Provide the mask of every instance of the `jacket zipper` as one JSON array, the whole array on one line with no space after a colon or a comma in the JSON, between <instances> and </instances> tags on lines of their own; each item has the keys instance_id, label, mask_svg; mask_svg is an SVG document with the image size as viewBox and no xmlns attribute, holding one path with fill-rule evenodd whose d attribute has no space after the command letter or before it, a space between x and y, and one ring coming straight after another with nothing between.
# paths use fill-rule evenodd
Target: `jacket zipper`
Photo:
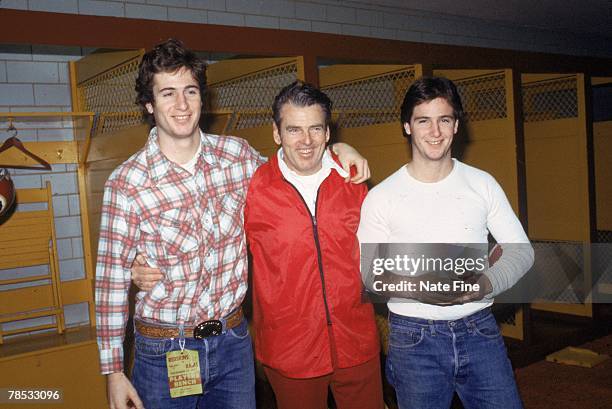
<instances>
[{"instance_id":1,"label":"jacket zipper","mask_svg":"<svg viewBox=\"0 0 612 409\"><path fill-rule=\"evenodd\" d=\"M317 220L316 216L318 209L318 204L319 192L321 185L317 190L317 194L315 202L315 214L314 216L311 214L307 204L297 188L293 184L287 180L283 178L296 192L306 208L306 210L310 216L311 221L313 230L313 235L315 243L317 253L317 257L319 269L319 273L321 281L323 298L326 316L327 325L332 325L331 315L329 309L326 292L325 279L322 262L322 257L320 244L319 240Z\"/></svg>"}]
</instances>

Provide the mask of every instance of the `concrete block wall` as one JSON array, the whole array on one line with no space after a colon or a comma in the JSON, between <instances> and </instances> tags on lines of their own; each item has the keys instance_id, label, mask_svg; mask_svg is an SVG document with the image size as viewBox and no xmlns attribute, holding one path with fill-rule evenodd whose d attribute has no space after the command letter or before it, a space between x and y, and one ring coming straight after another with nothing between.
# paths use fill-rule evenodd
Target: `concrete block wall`
<instances>
[{"instance_id":1,"label":"concrete block wall","mask_svg":"<svg viewBox=\"0 0 612 409\"><path fill-rule=\"evenodd\" d=\"M31 112L52 111L66 112L71 111L71 101L68 68L68 61L82 58L83 50L78 47L65 47L0 45L0 112ZM11 176L17 188L43 188L47 180L51 182L53 194L53 204L61 280L66 281L85 277L84 259L76 165L72 164L54 164L51 171L10 169ZM16 119L14 123L18 133L17 137L24 142L47 141L73 141L72 121L67 120L51 119L43 121L30 121ZM86 305L74 305L67 307L65 314L67 325L79 325L88 322ZM32 267L0 271L1 278L16 278L48 273L48 266ZM47 207L41 203L18 205L16 211L41 210ZM7 122L0 122L0 143L10 135L6 132ZM22 326L23 321L3 325L6 330ZM35 320L40 324L49 322L49 317Z\"/></svg>"},{"instance_id":2,"label":"concrete block wall","mask_svg":"<svg viewBox=\"0 0 612 409\"><path fill-rule=\"evenodd\" d=\"M574 34L562 31L556 32L529 27L523 27L474 18L445 15L402 7L375 5L366 1L330 0L106 0L0 0L0 7L27 10L174 21L319 32L420 42L570 54L611 57L612 51L609 39L594 36Z\"/></svg>"}]
</instances>

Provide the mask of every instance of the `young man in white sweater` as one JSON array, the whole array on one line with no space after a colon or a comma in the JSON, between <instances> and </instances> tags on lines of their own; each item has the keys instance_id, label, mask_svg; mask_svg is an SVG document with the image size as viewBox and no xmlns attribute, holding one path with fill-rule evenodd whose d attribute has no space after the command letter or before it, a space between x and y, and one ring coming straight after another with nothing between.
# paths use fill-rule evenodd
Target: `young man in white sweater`
<instances>
[{"instance_id":1,"label":"young man in white sweater","mask_svg":"<svg viewBox=\"0 0 612 409\"><path fill-rule=\"evenodd\" d=\"M397 392L399 406L403 409L448 408L456 391L466 408L523 408L502 338L490 308L494 296L513 286L533 264L533 250L523 229L500 186L490 174L451 158L451 147L463 113L460 97L454 84L448 79L433 77L418 79L407 92L401 110L402 125L411 142L412 160L370 191L364 202L358 235L361 243L486 243L489 232L503 248L502 256L482 274L475 275L465 281L472 285L471 291L443 293L425 290L405 291L390 294L389 308L390 333L386 375ZM364 280L367 287L375 291L373 276L364 272ZM385 275L387 280L397 282L398 275Z\"/></svg>"}]
</instances>

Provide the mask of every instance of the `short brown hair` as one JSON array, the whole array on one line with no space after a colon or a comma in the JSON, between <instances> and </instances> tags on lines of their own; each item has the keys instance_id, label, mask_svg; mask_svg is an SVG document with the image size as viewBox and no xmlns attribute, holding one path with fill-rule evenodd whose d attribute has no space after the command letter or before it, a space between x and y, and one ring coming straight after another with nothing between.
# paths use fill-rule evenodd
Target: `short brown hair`
<instances>
[{"instance_id":1,"label":"short brown hair","mask_svg":"<svg viewBox=\"0 0 612 409\"><path fill-rule=\"evenodd\" d=\"M192 51L184 47L180 40L170 39L156 46L150 51L145 53L140 64L139 69L138 76L136 80L135 90L137 94L136 103L141 106L145 118L150 125L155 126L155 121L153 115L146 110L146 103L154 103L153 86L153 81L154 75L161 72L172 73L182 68L187 68L192 74L194 78L198 83L202 102L202 109L204 109L206 82L206 64Z\"/></svg>"},{"instance_id":2,"label":"short brown hair","mask_svg":"<svg viewBox=\"0 0 612 409\"><path fill-rule=\"evenodd\" d=\"M281 125L281 110L284 105L290 103L300 107L319 105L323 111L325 116L326 126L330 125L331 119L332 103L328 96L314 85L297 80L283 88L275 98L272 108L274 122L279 129Z\"/></svg>"},{"instance_id":3,"label":"short brown hair","mask_svg":"<svg viewBox=\"0 0 612 409\"><path fill-rule=\"evenodd\" d=\"M454 83L449 79L442 77L423 77L418 79L411 85L406 94L401 107L401 121L402 125L410 122L414 107L423 103L431 101L437 98L443 98L450 104L453 109L453 114L456 120L462 120L464 113L460 95Z\"/></svg>"}]
</instances>

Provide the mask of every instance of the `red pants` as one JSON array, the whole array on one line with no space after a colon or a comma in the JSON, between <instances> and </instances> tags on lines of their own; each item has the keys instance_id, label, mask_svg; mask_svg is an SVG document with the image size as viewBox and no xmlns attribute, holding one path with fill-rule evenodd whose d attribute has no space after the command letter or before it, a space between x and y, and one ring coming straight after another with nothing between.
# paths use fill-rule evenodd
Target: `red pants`
<instances>
[{"instance_id":1,"label":"red pants","mask_svg":"<svg viewBox=\"0 0 612 409\"><path fill-rule=\"evenodd\" d=\"M328 386L331 388L338 409L384 409L380 363L379 356L365 363L349 368L337 369L332 373L321 377L300 379L286 377L272 368L264 367L264 370L275 393L278 409L327 409Z\"/></svg>"}]
</instances>

